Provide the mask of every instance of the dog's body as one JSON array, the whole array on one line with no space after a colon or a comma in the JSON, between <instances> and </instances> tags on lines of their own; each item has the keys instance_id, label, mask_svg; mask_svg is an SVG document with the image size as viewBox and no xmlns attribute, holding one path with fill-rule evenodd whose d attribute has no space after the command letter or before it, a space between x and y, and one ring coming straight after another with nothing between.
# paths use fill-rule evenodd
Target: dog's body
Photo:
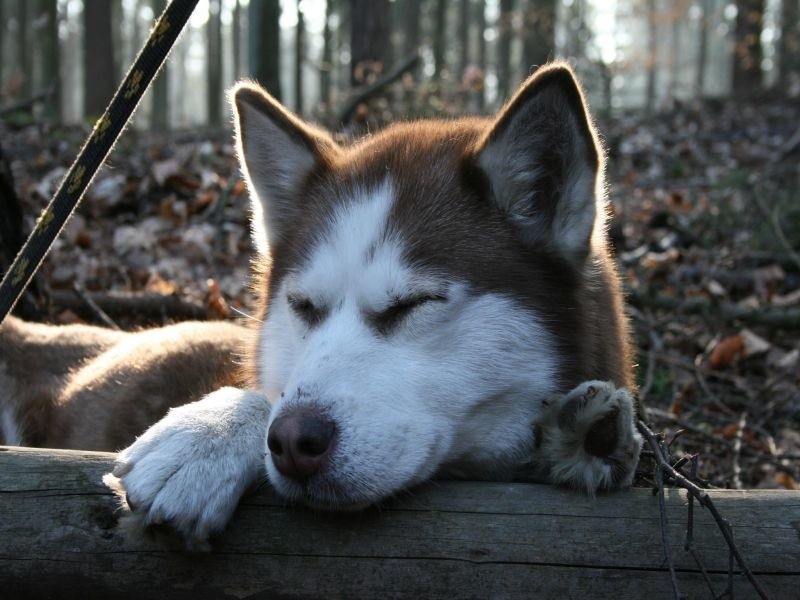
<instances>
[{"instance_id":1,"label":"dog's body","mask_svg":"<svg viewBox=\"0 0 800 600\"><path fill-rule=\"evenodd\" d=\"M111 482L125 491L135 514L145 523L168 521L189 538L201 541L227 521L244 489L266 469L271 482L284 496L327 509L364 506L435 475L505 480L531 464L548 479L592 490L630 484L641 441L635 430L628 341L617 276L607 248L601 152L579 88L566 66L542 68L495 119L400 124L346 148L295 118L256 86L244 84L234 90L239 154L252 197L257 287L263 298L253 345L244 362L252 368L251 392L228 387L171 413L121 453ZM130 421L140 406L166 408L191 401L211 387L235 384L230 359L235 343L205 355L196 339L215 336L199 325L157 360L188 364L204 354L203 376L185 388L160 384L174 367L154 369L146 351L113 410L97 408L110 419ZM119 383L119 375L101 365L127 362L120 347L144 348L165 331L129 335L103 332L80 370ZM80 375L64 381L84 399L105 384ZM5 352L28 326L15 322L3 327L0 347ZM55 411L77 418L85 409L70 409L74 396L60 394ZM2 357L0 379L19 370ZM9 431L20 413L19 402L8 420ZM239 330L216 333L234 341ZM71 430L70 418L53 421ZM80 436L61 438L80 446ZM216 360L230 367L217 372Z\"/></svg>"}]
</instances>

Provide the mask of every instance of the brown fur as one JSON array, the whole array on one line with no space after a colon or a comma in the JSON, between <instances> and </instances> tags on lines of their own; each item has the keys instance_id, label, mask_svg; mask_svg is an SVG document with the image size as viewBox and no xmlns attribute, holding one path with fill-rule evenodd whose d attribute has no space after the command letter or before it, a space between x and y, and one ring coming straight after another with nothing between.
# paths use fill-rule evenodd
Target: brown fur
<instances>
[{"instance_id":1,"label":"brown fur","mask_svg":"<svg viewBox=\"0 0 800 600\"><path fill-rule=\"evenodd\" d=\"M13 403L25 445L111 451L127 446L150 425L165 415L169 408L191 402L222 386L242 384L236 366L240 349L247 336L247 329L231 324L191 322L134 333L119 332L97 327L74 325L60 327L28 323L9 317L0 328L0 400Z\"/></svg>"}]
</instances>

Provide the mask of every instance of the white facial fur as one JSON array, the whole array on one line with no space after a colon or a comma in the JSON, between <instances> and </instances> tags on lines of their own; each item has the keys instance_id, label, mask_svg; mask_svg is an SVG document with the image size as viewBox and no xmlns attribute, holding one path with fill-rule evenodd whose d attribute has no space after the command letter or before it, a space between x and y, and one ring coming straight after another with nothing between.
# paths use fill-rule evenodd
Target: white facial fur
<instances>
[{"instance_id":1,"label":"white facial fur","mask_svg":"<svg viewBox=\"0 0 800 600\"><path fill-rule=\"evenodd\" d=\"M403 262L403 239L384 237L386 221L394 198L389 180L374 190L360 189L338 210L302 268L285 276L272 300L262 331L260 379L274 406L270 423L292 405L319 405L336 423L339 437L327 468L302 486L279 474L267 452L267 469L271 481L282 494L317 506L365 505L438 473L498 478L509 475L532 451L531 423L539 410L539 401L555 392L555 354L550 336L533 313L508 296L471 291L469 281L455 281L442 274L419 274ZM446 295L447 301L428 302L414 309L400 325L384 336L369 325L368 315L389 307L393 298L424 294ZM299 295L328 310L326 318L310 330L291 308L286 295Z\"/></svg>"}]
</instances>

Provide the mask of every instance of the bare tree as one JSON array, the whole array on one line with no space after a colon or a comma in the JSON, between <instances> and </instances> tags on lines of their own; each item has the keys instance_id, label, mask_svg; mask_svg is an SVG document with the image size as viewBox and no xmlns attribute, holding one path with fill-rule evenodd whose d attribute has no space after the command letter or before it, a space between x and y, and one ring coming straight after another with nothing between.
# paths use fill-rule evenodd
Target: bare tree
<instances>
[{"instance_id":1,"label":"bare tree","mask_svg":"<svg viewBox=\"0 0 800 600\"><path fill-rule=\"evenodd\" d=\"M698 47L695 72L695 96L699 98L703 96L705 84L706 67L708 52L708 33L711 21L710 21L713 8L713 0L702 0L700 4L702 13L700 17Z\"/></svg>"},{"instance_id":2,"label":"bare tree","mask_svg":"<svg viewBox=\"0 0 800 600\"><path fill-rule=\"evenodd\" d=\"M403 52L404 56L408 56L419 49L420 43L421 0L403 0L404 12L404 23Z\"/></svg>"},{"instance_id":3,"label":"bare tree","mask_svg":"<svg viewBox=\"0 0 800 600\"><path fill-rule=\"evenodd\" d=\"M792 75L796 78L800 76L800 19L798 14L800 10L800 0L783 0L781 15L781 34L779 50L779 74L778 83L785 92L791 83Z\"/></svg>"},{"instance_id":4,"label":"bare tree","mask_svg":"<svg viewBox=\"0 0 800 600\"><path fill-rule=\"evenodd\" d=\"M647 0L647 9L646 14L648 30L648 47L646 59L647 76L645 102L645 110L649 113L655 109L656 98L658 63L658 42L657 13L656 0Z\"/></svg>"},{"instance_id":5,"label":"bare tree","mask_svg":"<svg viewBox=\"0 0 800 600\"><path fill-rule=\"evenodd\" d=\"M32 93L32 55L30 51L29 25L29 10L30 4L29 0L18 0L16 17L18 29L17 32L17 66L21 79L20 94L27 99Z\"/></svg>"},{"instance_id":6,"label":"bare tree","mask_svg":"<svg viewBox=\"0 0 800 600\"><path fill-rule=\"evenodd\" d=\"M326 0L325 19L323 26L323 41L322 56L320 68L320 100L326 114L329 112L331 100L331 86L333 66L333 38L330 24L332 16L333 6L333 0Z\"/></svg>"},{"instance_id":7,"label":"bare tree","mask_svg":"<svg viewBox=\"0 0 800 600\"><path fill-rule=\"evenodd\" d=\"M167 71L167 64L165 62L153 83L152 94L151 128L158 130L166 130L169 126L169 75ZM160 15L166 7L166 0L152 0L152 7L156 16Z\"/></svg>"},{"instance_id":8,"label":"bare tree","mask_svg":"<svg viewBox=\"0 0 800 600\"><path fill-rule=\"evenodd\" d=\"M373 79L386 69L391 59L391 48L390 5L389 0L350 0L351 16L351 85L358 86Z\"/></svg>"},{"instance_id":9,"label":"bare tree","mask_svg":"<svg viewBox=\"0 0 800 600\"><path fill-rule=\"evenodd\" d=\"M5 69L4 71L5 62L4 45L6 37L6 30L7 32L5 10L6 4L0 0L0 90L3 90L4 86L4 77Z\"/></svg>"},{"instance_id":10,"label":"bare tree","mask_svg":"<svg viewBox=\"0 0 800 600\"><path fill-rule=\"evenodd\" d=\"M84 52L84 115L90 117L97 117L103 113L115 90L116 78L115 74L114 49L112 38L112 4L107 0L84 0L83 22L84 26L83 40Z\"/></svg>"},{"instance_id":11,"label":"bare tree","mask_svg":"<svg viewBox=\"0 0 800 600\"><path fill-rule=\"evenodd\" d=\"M477 51L477 63L485 75L487 67L487 47L485 35L486 33L486 15L485 17L486 4L485 0L477 0L475 8L478 40ZM482 84L478 92L478 107L479 111L485 110L485 88Z\"/></svg>"},{"instance_id":12,"label":"bare tree","mask_svg":"<svg viewBox=\"0 0 800 600\"><path fill-rule=\"evenodd\" d=\"M497 29L498 44L497 69L498 93L499 98L502 102L507 98L510 92L511 64L511 45L513 32L512 29L513 20L514 0L500 0L500 11L496 25Z\"/></svg>"},{"instance_id":13,"label":"bare tree","mask_svg":"<svg viewBox=\"0 0 800 600\"><path fill-rule=\"evenodd\" d=\"M459 49L460 53L459 58L457 74L459 81L463 76L470 62L470 44L469 42L471 25L470 4L470 0L460 0L459 5L459 23L458 27L459 41Z\"/></svg>"},{"instance_id":14,"label":"bare tree","mask_svg":"<svg viewBox=\"0 0 800 600\"><path fill-rule=\"evenodd\" d=\"M38 36L41 59L40 63L41 67L38 84L41 92L47 89L53 89L48 105L50 116L56 119L60 119L60 95L61 91L60 72L60 54L58 30L58 19L57 0L39 0L38 12L36 20L41 23L42 29L41 35Z\"/></svg>"},{"instance_id":15,"label":"bare tree","mask_svg":"<svg viewBox=\"0 0 800 600\"><path fill-rule=\"evenodd\" d=\"M272 95L280 100L281 96L280 67L280 29L279 24L281 9L279 0L250 0L249 9L249 28L248 35L249 57L249 70L252 76L269 90Z\"/></svg>"},{"instance_id":16,"label":"bare tree","mask_svg":"<svg viewBox=\"0 0 800 600\"><path fill-rule=\"evenodd\" d=\"M525 7L522 32L523 42L523 60L526 71L534 69L544 64L553 56L555 47L556 0L527 0Z\"/></svg>"},{"instance_id":17,"label":"bare tree","mask_svg":"<svg viewBox=\"0 0 800 600\"><path fill-rule=\"evenodd\" d=\"M761 88L762 79L761 70L762 53L760 39L762 30L765 0L736 0L737 9L735 39L733 63L733 91L738 94L750 93Z\"/></svg>"},{"instance_id":18,"label":"bare tree","mask_svg":"<svg viewBox=\"0 0 800 600\"><path fill-rule=\"evenodd\" d=\"M209 126L220 126L222 118L222 56L221 33L221 0L209 0L209 16L207 24L207 50L206 55L207 77L207 115Z\"/></svg>"},{"instance_id":19,"label":"bare tree","mask_svg":"<svg viewBox=\"0 0 800 600\"><path fill-rule=\"evenodd\" d=\"M296 4L297 16L297 24L295 34L294 88L295 98L295 109L298 114L302 114L303 110L303 84L302 73L305 54L304 46L305 42L305 29L304 16L301 7L301 1L297 0Z\"/></svg>"},{"instance_id":20,"label":"bare tree","mask_svg":"<svg viewBox=\"0 0 800 600\"><path fill-rule=\"evenodd\" d=\"M439 81L445 68L446 59L445 55L447 4L447 0L436 0L434 20L433 45L434 70L433 79Z\"/></svg>"},{"instance_id":21,"label":"bare tree","mask_svg":"<svg viewBox=\"0 0 800 600\"><path fill-rule=\"evenodd\" d=\"M242 58L241 31L241 5L240 0L235 0L234 7L232 13L232 42L233 64L233 79L239 79L242 74L242 66L241 68Z\"/></svg>"}]
</instances>

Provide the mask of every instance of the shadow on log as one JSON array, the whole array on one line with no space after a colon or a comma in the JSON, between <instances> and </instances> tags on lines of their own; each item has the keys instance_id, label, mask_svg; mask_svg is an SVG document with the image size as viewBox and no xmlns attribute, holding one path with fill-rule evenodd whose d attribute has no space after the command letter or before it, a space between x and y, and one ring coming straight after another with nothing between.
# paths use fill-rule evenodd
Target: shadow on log
<instances>
[{"instance_id":1,"label":"shadow on log","mask_svg":"<svg viewBox=\"0 0 800 600\"><path fill-rule=\"evenodd\" d=\"M376 508L355 514L329 515L291 507L267 489L244 500L228 530L216 541L213 553L192 555L168 549L153 542L131 543L115 530L115 499L99 481L112 465L112 454L0 447L0 589L7 598L294 598L602 598L654 600L673 597L663 556L657 500L648 489L591 498L543 485L515 483L434 482ZM719 491L712 492L715 504L731 524L740 549L772 599L795 598L800 585L800 492L779 490ZM707 589L691 557L680 551L684 535L686 498L684 490L667 490L670 535L682 590L691 598L707 596ZM729 556L720 532L705 512L696 508L695 541L713 581L724 587ZM736 574L735 597L746 598L753 594L748 582Z\"/></svg>"}]
</instances>

